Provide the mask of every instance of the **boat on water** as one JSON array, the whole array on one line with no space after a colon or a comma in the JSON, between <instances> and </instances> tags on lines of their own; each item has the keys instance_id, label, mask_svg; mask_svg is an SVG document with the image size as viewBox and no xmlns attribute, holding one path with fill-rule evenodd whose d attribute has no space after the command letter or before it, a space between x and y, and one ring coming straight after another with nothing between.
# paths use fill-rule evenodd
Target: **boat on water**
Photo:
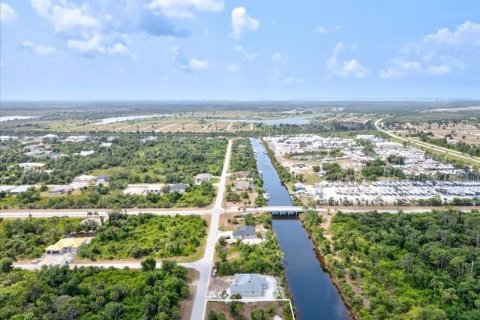
<instances>
[{"instance_id":1,"label":"boat on water","mask_svg":"<svg viewBox=\"0 0 480 320\"><path fill-rule=\"evenodd\" d=\"M265 193L264 192L263 197L265 200L269 200L270 198L270 197L269 193Z\"/></svg>"}]
</instances>

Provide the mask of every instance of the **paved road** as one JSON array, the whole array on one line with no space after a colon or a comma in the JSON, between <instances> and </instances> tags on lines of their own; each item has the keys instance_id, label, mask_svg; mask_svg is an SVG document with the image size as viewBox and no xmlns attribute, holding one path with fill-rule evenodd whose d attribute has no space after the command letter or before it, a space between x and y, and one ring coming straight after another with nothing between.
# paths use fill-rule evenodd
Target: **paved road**
<instances>
[{"instance_id":1,"label":"paved road","mask_svg":"<svg viewBox=\"0 0 480 320\"><path fill-rule=\"evenodd\" d=\"M87 218L87 212L95 212L95 210L81 210L71 209L65 210L57 210L24 210L0 211L0 218L26 218L30 216L37 218L43 218L57 216L64 216L82 218ZM213 209L170 210L154 209L128 209L127 214L152 213L158 215L189 215L193 214L198 215L212 215ZM222 213L229 213L250 212L254 213L267 212L302 212L305 208L293 206L272 206L268 207L248 208L239 210L235 208L222 209ZM356 213L376 210L380 212L396 212L396 208L390 208L385 206L352 207L332 206L322 206L314 209L319 212L325 212L329 210L342 210L346 212L352 212ZM440 208L438 207L413 206L399 208L406 212L424 212ZM473 207L464 207L452 206L456 209L462 211L470 211ZM109 211L96 211L99 216L107 216Z\"/></svg>"},{"instance_id":2,"label":"paved road","mask_svg":"<svg viewBox=\"0 0 480 320\"><path fill-rule=\"evenodd\" d=\"M465 160L480 164L480 159L477 157L471 157L461 152L454 150L438 146L421 141L418 141L414 139L410 139L401 137L394 134L380 127L380 124L383 119L378 119L380 120L375 121L375 126L377 130L402 141L411 143L415 145L430 149L441 152L456 156Z\"/></svg>"},{"instance_id":3,"label":"paved road","mask_svg":"<svg viewBox=\"0 0 480 320\"><path fill-rule=\"evenodd\" d=\"M218 191L213 208L209 209L184 210L132 209L126 211L130 214L137 214L141 212L151 212L157 214L173 215L178 214L210 214L211 216L205 251L204 256L199 260L192 263L179 263L185 267L195 269L199 272L199 276L191 317L192 320L202 320L204 316L205 306L211 274L214 263L215 248L219 223L219 217L225 210L222 206L224 196L229 164L231 156L232 140L229 140L227 147L222 173L218 187ZM97 210L14 210L0 212L0 217L18 218L31 216L38 217L64 216L79 217L85 217L88 211L92 212ZM80 266L97 266L121 268L128 267L135 269L141 268L140 261L110 261L108 262L100 262L72 263L69 267ZM42 263L14 263L16 267L33 270L41 267ZM96 211L102 216L108 213L104 211Z\"/></svg>"},{"instance_id":4,"label":"paved road","mask_svg":"<svg viewBox=\"0 0 480 320\"><path fill-rule=\"evenodd\" d=\"M208 286L210 281L211 273L214 263L215 245L216 245L220 214L224 213L224 208L222 208L222 204L224 196L228 169L231 156L232 140L229 140L226 153L223 169L214 206L211 210L211 217L210 226L207 239L204 257L190 265L199 272L199 277L190 320L202 320L204 316L206 298L207 300Z\"/></svg>"},{"instance_id":5,"label":"paved road","mask_svg":"<svg viewBox=\"0 0 480 320\"><path fill-rule=\"evenodd\" d=\"M98 214L98 216L108 216L108 213L112 210L100 209L31 209L14 209L10 210L0 210L0 217L5 218L26 218L30 216L37 218L44 218L58 216L66 216L74 218L86 218L89 212ZM211 215L215 208L209 209L174 209L176 210L168 209L143 208L145 209L123 209L122 212L133 215L144 213L151 213L157 215L189 215L193 214L198 215ZM240 211L251 212L277 212L281 211L286 212L300 212L304 210L303 207L293 206L272 206L268 207L248 208L239 210L235 208L222 209L222 214L226 209L226 213L239 213ZM219 185L218 189L220 193L221 188Z\"/></svg>"},{"instance_id":6,"label":"paved road","mask_svg":"<svg viewBox=\"0 0 480 320\"><path fill-rule=\"evenodd\" d=\"M209 209L183 210L166 210L150 209L144 210L132 209L126 211L130 214L137 214L141 212L151 212L157 214L173 215L178 214L210 214L211 218L204 256L199 260L192 263L179 263L186 267L195 269L199 272L199 276L191 317L192 320L199 320L203 319L205 308L205 303L208 291L209 284L214 261L215 248L219 223L219 217L225 210L222 206L225 190L228 169L231 157L232 141L229 140L217 194L213 208ZM13 211L5 211L1 212L1 217L25 217L30 214L35 217L46 217L64 215L75 217L75 216L82 217L86 216L88 211L94 211L96 210L17 210ZM72 263L69 267L80 266L97 266L121 268L128 267L135 269L141 268L140 261L111 261L107 262ZM42 263L16 263L14 266L32 270L39 268ZM97 211L101 215L108 214L104 211Z\"/></svg>"},{"instance_id":7,"label":"paved road","mask_svg":"<svg viewBox=\"0 0 480 320\"><path fill-rule=\"evenodd\" d=\"M25 209L13 209L11 210L0 210L0 217L5 218L25 218L31 216L37 218L41 218L59 216L63 216L83 218L87 217L87 213L96 213L100 216L107 216L111 210L105 209L31 209L33 210ZM143 209L122 209L122 212L126 212L128 214L135 215L141 213L150 213L158 215L189 215L193 214L200 215L207 215L211 214L211 209L174 209L176 210L168 209L169 210L150 208Z\"/></svg>"}]
</instances>

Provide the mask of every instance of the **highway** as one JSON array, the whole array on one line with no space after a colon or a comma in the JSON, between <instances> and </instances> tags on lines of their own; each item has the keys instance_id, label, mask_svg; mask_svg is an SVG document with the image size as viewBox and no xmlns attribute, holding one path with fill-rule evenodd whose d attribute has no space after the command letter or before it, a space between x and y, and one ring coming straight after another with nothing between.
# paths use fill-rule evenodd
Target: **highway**
<instances>
[{"instance_id":1,"label":"highway","mask_svg":"<svg viewBox=\"0 0 480 320\"><path fill-rule=\"evenodd\" d=\"M398 136L380 127L380 124L383 119L379 119L375 122L375 126L377 130L401 141L408 142L414 145L422 147L455 156L464 160L468 162L472 162L480 164L480 159L477 157L471 157L462 153L458 151L438 146L434 145L421 141L413 139L405 138Z\"/></svg>"}]
</instances>

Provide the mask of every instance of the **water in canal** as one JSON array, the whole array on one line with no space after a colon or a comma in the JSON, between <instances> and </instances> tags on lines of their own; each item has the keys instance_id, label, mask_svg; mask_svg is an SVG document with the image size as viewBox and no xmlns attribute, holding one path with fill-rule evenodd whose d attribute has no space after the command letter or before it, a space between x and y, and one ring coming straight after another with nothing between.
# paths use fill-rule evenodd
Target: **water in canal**
<instances>
[{"instance_id":1,"label":"water in canal","mask_svg":"<svg viewBox=\"0 0 480 320\"><path fill-rule=\"evenodd\" d=\"M350 319L349 313L341 298L328 273L323 270L315 254L313 245L301 223L298 219L273 219L273 228L283 252L286 278L289 290L296 308L297 320L339 320ZM290 196L286 188L282 185L279 177L261 143L258 139L250 139L257 156L257 166L263 178L263 189L270 194L269 205L293 205Z\"/></svg>"}]
</instances>

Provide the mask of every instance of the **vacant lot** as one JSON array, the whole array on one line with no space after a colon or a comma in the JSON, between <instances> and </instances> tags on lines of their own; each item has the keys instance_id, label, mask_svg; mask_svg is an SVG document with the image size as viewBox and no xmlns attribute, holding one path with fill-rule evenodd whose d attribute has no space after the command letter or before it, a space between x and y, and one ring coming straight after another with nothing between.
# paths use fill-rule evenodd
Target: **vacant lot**
<instances>
[{"instance_id":1,"label":"vacant lot","mask_svg":"<svg viewBox=\"0 0 480 320\"><path fill-rule=\"evenodd\" d=\"M159 258L186 257L194 254L199 251L207 232L207 221L201 217L196 215L186 216L157 216L149 214L129 215L118 213L111 213L107 221L99 230L96 236L87 246L80 249L78 255L82 258L110 260L115 259L127 259L132 258L136 259L148 256Z\"/></svg>"},{"instance_id":2,"label":"vacant lot","mask_svg":"<svg viewBox=\"0 0 480 320\"><path fill-rule=\"evenodd\" d=\"M251 302L245 303L236 301L228 302L209 301L207 304L205 320L209 320L224 319L228 320L247 319L274 319L275 316L278 316L285 320L290 320L294 318L291 311L291 305L290 301L280 301L258 302ZM225 318L221 318L223 314Z\"/></svg>"},{"instance_id":3,"label":"vacant lot","mask_svg":"<svg viewBox=\"0 0 480 320\"><path fill-rule=\"evenodd\" d=\"M0 272L0 319L78 319L82 320L101 319L180 319L181 309L181 302L189 297L187 269L172 263L166 263L159 269L144 271L96 268L90 267L71 270L66 267L48 267L35 272L16 269L8 272Z\"/></svg>"}]
</instances>

